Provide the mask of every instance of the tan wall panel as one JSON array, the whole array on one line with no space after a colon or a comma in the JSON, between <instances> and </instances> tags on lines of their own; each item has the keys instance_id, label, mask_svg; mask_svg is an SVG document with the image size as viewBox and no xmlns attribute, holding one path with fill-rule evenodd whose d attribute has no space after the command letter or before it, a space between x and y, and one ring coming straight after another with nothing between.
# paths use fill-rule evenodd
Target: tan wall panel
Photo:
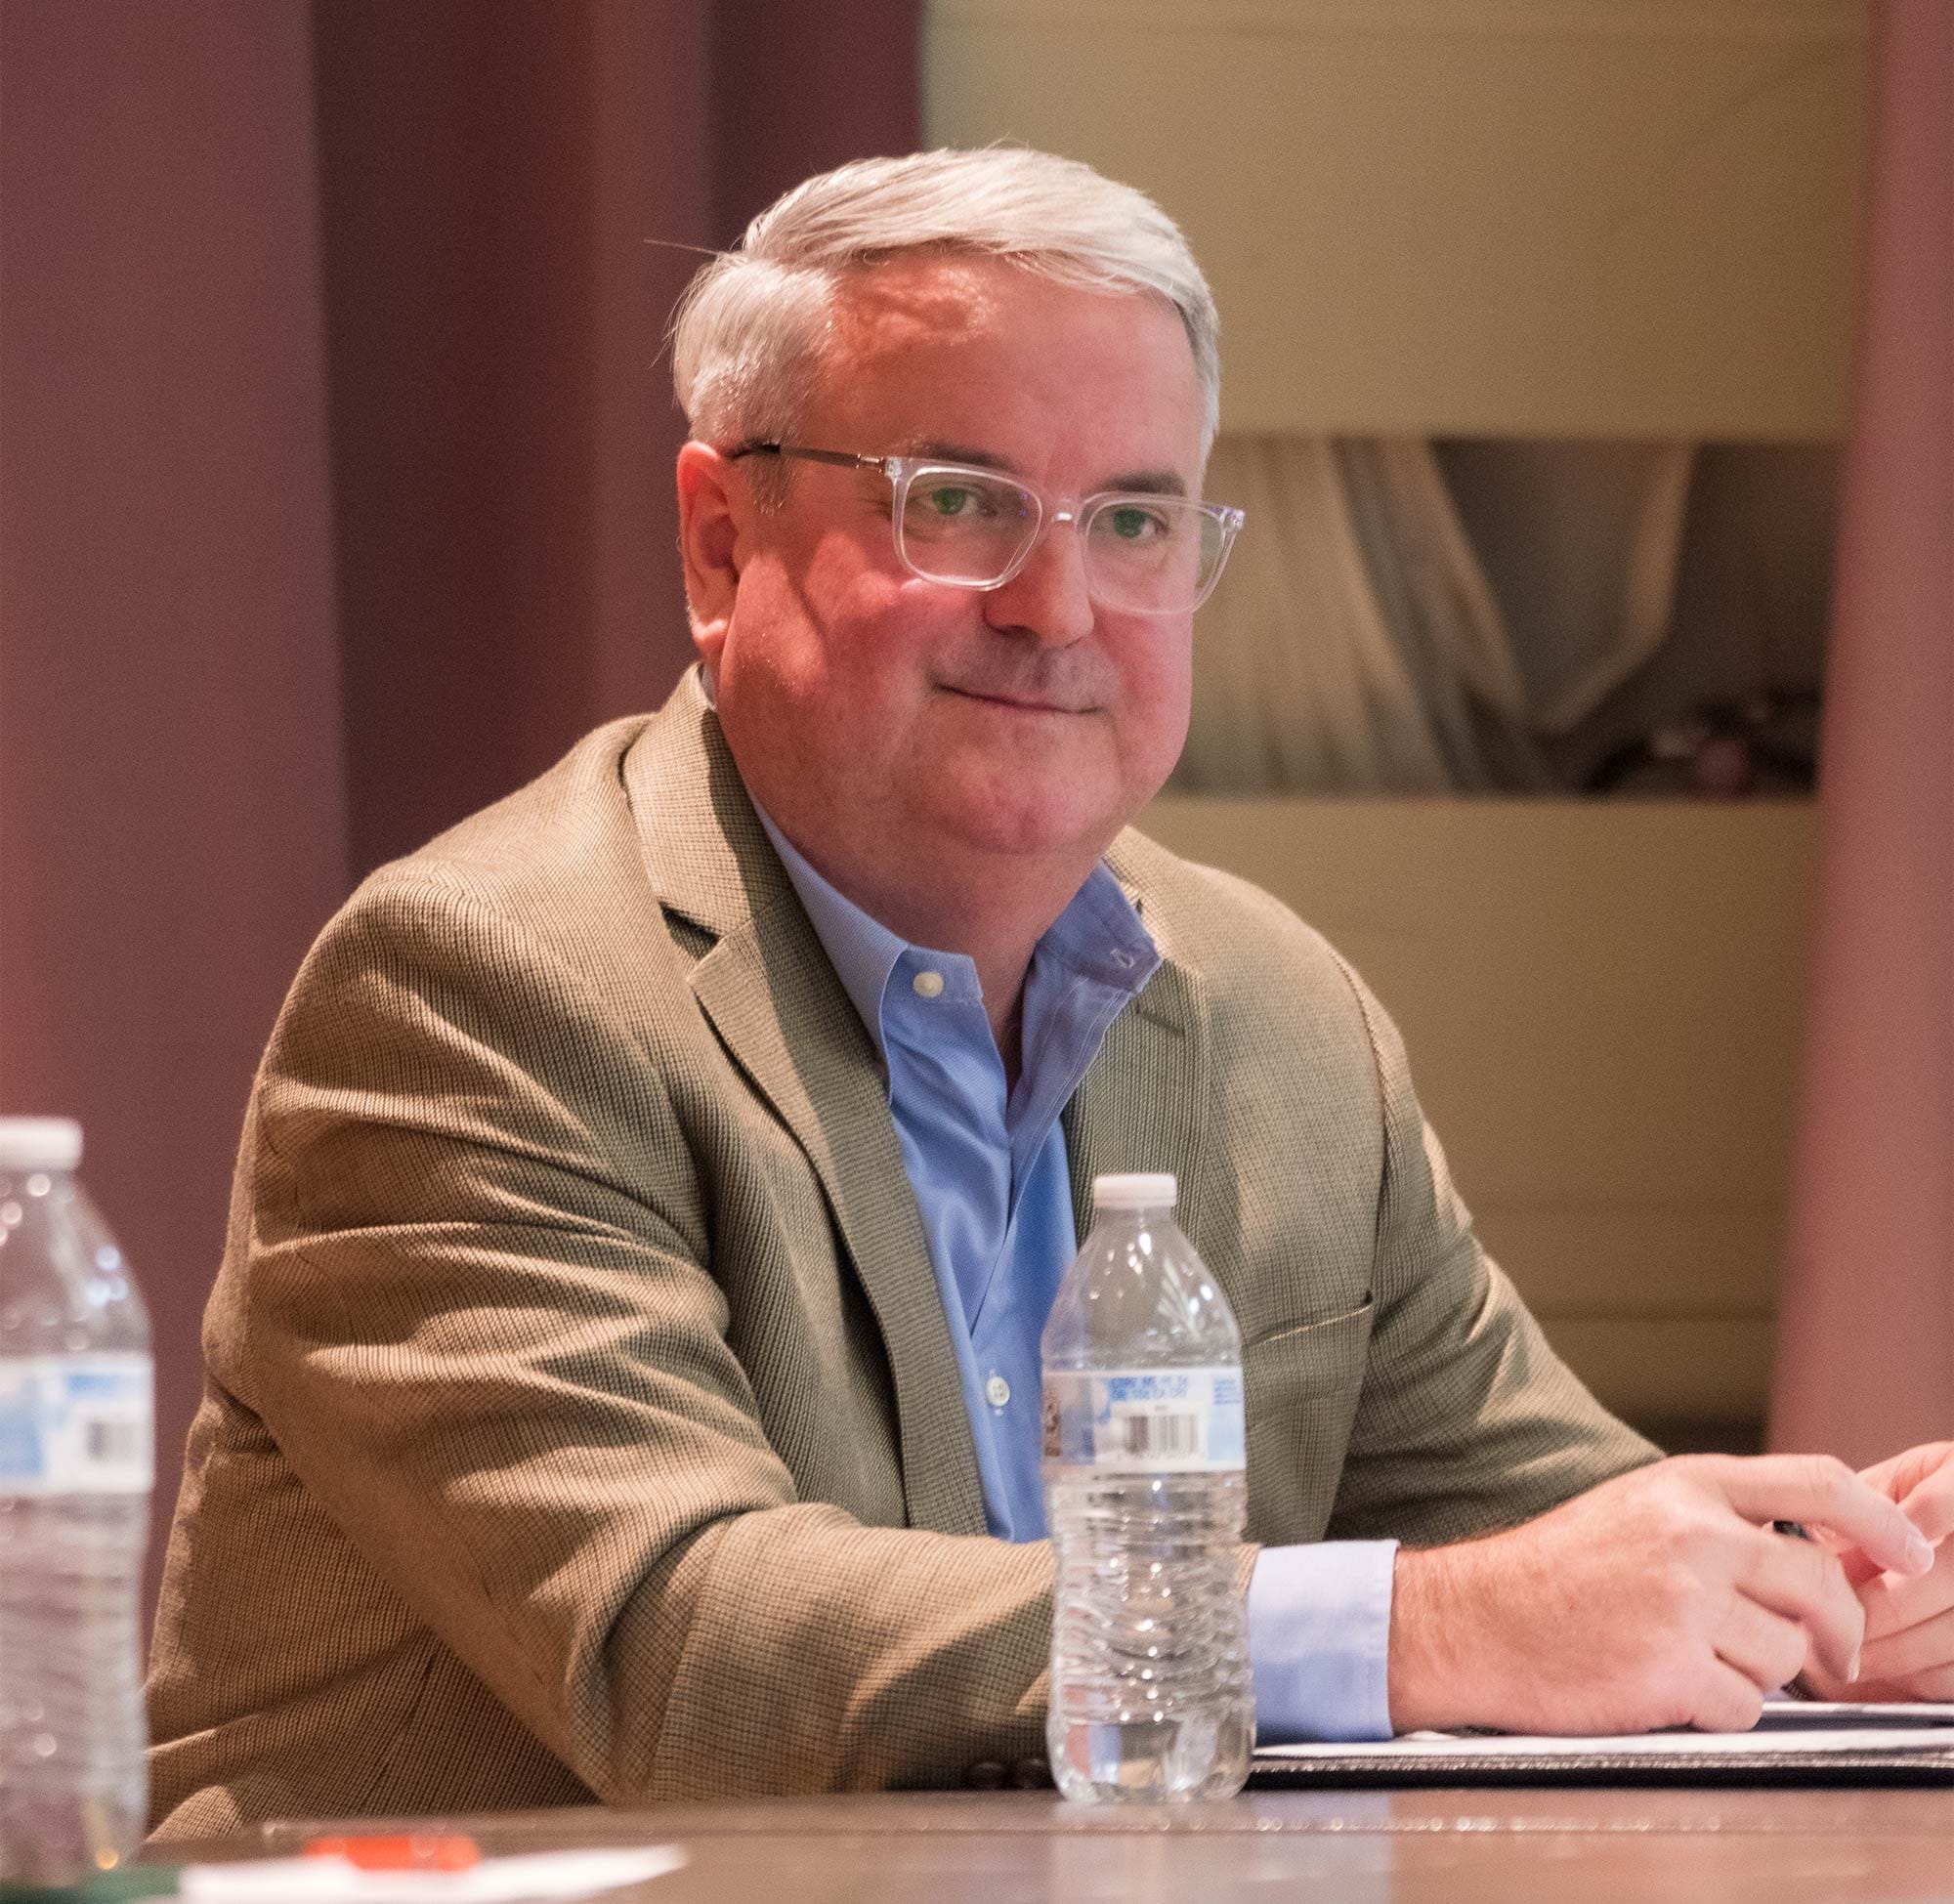
<instances>
[{"instance_id":1,"label":"tan wall panel","mask_svg":"<svg viewBox=\"0 0 1954 1904\"><path fill-rule=\"evenodd\" d=\"M1594 1322L1564 1319L1547 1325L1558 1350L1605 1405L1635 1424L1757 1421L1762 1417L1767 1397L1771 1345L1770 1321L1762 1318L1715 1322L1699 1320Z\"/></svg>"},{"instance_id":2,"label":"tan wall panel","mask_svg":"<svg viewBox=\"0 0 1954 1904\"><path fill-rule=\"evenodd\" d=\"M1579 1369L1614 1401L1628 1362L1584 1366L1591 1343L1642 1340L1640 1383L1669 1398L1666 1414L1701 1414L1703 1375L1674 1343L1767 1326L1783 1206L1803 988L1813 808L1807 804L1178 797L1157 799L1139 824L1178 853L1234 870L1276 894L1351 957L1402 1027L1423 1103L1484 1237ZM1725 1399L1761 1400L1763 1375L1753 1367Z\"/></svg>"},{"instance_id":3,"label":"tan wall panel","mask_svg":"<svg viewBox=\"0 0 1954 1904\"><path fill-rule=\"evenodd\" d=\"M1475 1220L1503 1261L1519 1265L1530 1303L1543 1315L1624 1321L1654 1315L1718 1317L1769 1315L1774 1301L1782 1187L1774 1174L1749 1202L1732 1193L1728 1199L1681 1206L1650 1199L1615 1203L1572 1197L1564 1204L1546 1206L1478 1198L1471 1203Z\"/></svg>"},{"instance_id":4,"label":"tan wall panel","mask_svg":"<svg viewBox=\"0 0 1954 1904\"><path fill-rule=\"evenodd\" d=\"M927 0L924 36L924 128L932 144L973 145L1007 137L1080 156L1154 193L1186 228L1214 284L1227 341L1223 427L1239 431L1802 438L1839 434L1848 358L1866 20L1860 0Z\"/></svg>"}]
</instances>

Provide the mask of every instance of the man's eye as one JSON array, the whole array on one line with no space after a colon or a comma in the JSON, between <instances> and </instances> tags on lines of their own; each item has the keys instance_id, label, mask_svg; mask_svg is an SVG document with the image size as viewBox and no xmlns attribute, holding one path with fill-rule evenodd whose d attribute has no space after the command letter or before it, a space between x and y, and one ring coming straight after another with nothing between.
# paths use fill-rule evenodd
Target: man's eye
<instances>
[{"instance_id":1,"label":"man's eye","mask_svg":"<svg viewBox=\"0 0 1954 1904\"><path fill-rule=\"evenodd\" d=\"M949 519L976 513L980 501L977 492L971 487L959 486L945 486L927 489L924 500L933 514L942 519Z\"/></svg>"},{"instance_id":2,"label":"man's eye","mask_svg":"<svg viewBox=\"0 0 1954 1904\"><path fill-rule=\"evenodd\" d=\"M1164 532L1165 525L1159 513L1142 507L1128 505L1110 508L1104 513L1107 526L1116 538L1127 541L1137 541L1151 538Z\"/></svg>"}]
</instances>

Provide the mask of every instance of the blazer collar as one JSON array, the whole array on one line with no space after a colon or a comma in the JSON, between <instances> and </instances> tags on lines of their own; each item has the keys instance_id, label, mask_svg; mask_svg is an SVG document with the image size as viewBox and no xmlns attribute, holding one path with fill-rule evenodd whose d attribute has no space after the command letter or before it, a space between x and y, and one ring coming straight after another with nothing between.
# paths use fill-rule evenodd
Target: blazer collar
<instances>
[{"instance_id":1,"label":"blazer collar","mask_svg":"<svg viewBox=\"0 0 1954 1904\"><path fill-rule=\"evenodd\" d=\"M1205 992L1199 976L1160 945L1164 960L1145 990L1110 1026L1099 1052L1062 1116L1077 1234L1083 1242L1093 1220L1092 1179L1099 1173L1171 1172L1177 1180L1179 1225L1199 1242L1210 1186L1204 1143L1211 1083Z\"/></svg>"},{"instance_id":2,"label":"blazer collar","mask_svg":"<svg viewBox=\"0 0 1954 1904\"><path fill-rule=\"evenodd\" d=\"M624 757L622 772L651 884L661 905L720 938L743 927L756 915L785 905L798 909L791 886L766 835L694 666L689 668L665 704L637 735Z\"/></svg>"}]
</instances>

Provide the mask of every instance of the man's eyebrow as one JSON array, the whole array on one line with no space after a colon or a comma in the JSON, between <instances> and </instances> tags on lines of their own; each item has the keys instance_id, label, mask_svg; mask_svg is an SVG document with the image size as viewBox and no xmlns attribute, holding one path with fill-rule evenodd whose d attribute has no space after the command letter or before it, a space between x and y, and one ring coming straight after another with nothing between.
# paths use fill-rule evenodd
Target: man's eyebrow
<instances>
[{"instance_id":1,"label":"man's eyebrow","mask_svg":"<svg viewBox=\"0 0 1954 1904\"><path fill-rule=\"evenodd\" d=\"M962 464L1015 474L1013 466L1008 458L981 448L935 440L913 439L905 444L900 453L931 460Z\"/></svg>"},{"instance_id":2,"label":"man's eyebrow","mask_svg":"<svg viewBox=\"0 0 1954 1904\"><path fill-rule=\"evenodd\" d=\"M1172 496L1186 496L1187 489L1184 480L1172 471L1143 471L1115 476L1100 487L1103 490L1132 492Z\"/></svg>"},{"instance_id":3,"label":"man's eyebrow","mask_svg":"<svg viewBox=\"0 0 1954 1904\"><path fill-rule=\"evenodd\" d=\"M1010 459L974 446L932 440L913 440L904 447L903 454L989 469L1014 475L1018 473ZM1184 480L1170 469L1123 473L1095 486L1095 492L1125 492L1183 496L1188 493Z\"/></svg>"}]
</instances>

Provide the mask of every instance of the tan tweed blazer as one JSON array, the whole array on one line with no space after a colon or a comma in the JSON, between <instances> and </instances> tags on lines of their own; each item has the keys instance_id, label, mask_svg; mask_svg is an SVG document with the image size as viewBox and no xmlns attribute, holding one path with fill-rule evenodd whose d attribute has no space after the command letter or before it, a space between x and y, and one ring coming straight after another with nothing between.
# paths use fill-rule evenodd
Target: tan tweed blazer
<instances>
[{"instance_id":1,"label":"tan tweed blazer","mask_svg":"<svg viewBox=\"0 0 1954 1904\"><path fill-rule=\"evenodd\" d=\"M205 1321L207 1377L167 1558L150 1683L154 1814L167 1834L212 1833L273 1816L422 1812L957 1782L972 1761L1040 1752L1049 1552L988 1539L958 1375L874 1053L764 835L695 679L658 714L602 728L539 781L363 883L304 963L266 1054L242 1134L227 1250ZM1113 1030L1065 1119L1079 1209L1097 1170L1174 1170L1184 1224L1230 1297L1246 1338L1251 1540L1268 1543L1390 1534L1428 1544L1525 1517L1650 1455L1574 1381L1476 1243L1417 1107L1390 1021L1319 937L1262 893L1126 833L1110 856L1166 961Z\"/></svg>"}]
</instances>

